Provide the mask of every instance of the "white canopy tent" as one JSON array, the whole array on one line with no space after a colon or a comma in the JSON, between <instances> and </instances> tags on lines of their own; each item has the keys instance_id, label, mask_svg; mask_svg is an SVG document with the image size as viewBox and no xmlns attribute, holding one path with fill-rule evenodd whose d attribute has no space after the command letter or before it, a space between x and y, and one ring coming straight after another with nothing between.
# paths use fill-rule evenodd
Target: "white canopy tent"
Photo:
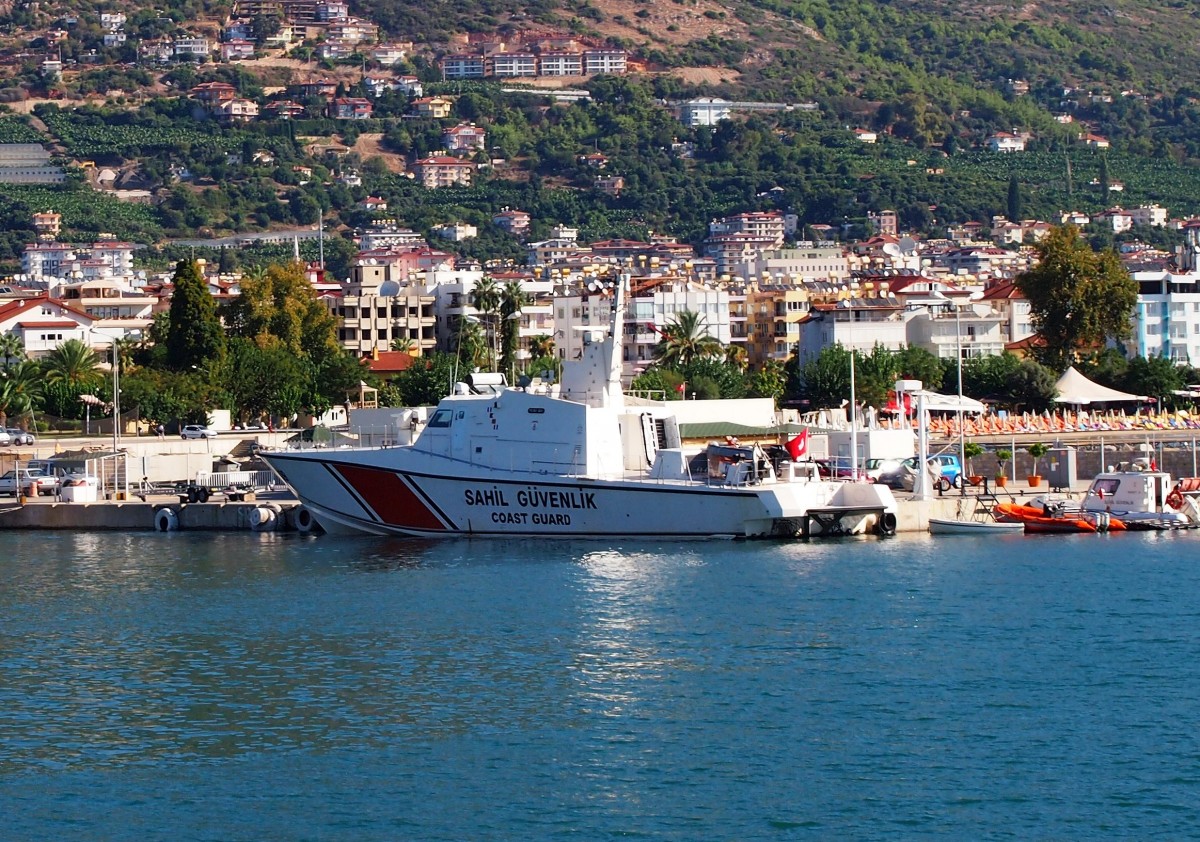
<instances>
[{"instance_id":1,"label":"white canopy tent","mask_svg":"<svg viewBox=\"0 0 1200 842\"><path fill-rule=\"evenodd\" d=\"M1077 405L1089 405L1095 403L1145 401L1145 397L1122 392L1092 382L1072 366L1067 369L1057 382L1058 396L1054 399L1058 403Z\"/></svg>"},{"instance_id":2,"label":"white canopy tent","mask_svg":"<svg viewBox=\"0 0 1200 842\"><path fill-rule=\"evenodd\" d=\"M929 391L920 392L924 400L924 407L927 412L961 412L965 414L984 414L988 409L982 402L965 396L961 397L954 395L944 395Z\"/></svg>"}]
</instances>

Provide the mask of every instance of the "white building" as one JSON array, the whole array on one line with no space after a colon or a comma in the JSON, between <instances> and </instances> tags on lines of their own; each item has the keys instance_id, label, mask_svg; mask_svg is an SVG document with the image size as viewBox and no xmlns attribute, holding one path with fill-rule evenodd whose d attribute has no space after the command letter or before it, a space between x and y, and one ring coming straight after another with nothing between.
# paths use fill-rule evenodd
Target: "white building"
<instances>
[{"instance_id":1,"label":"white building","mask_svg":"<svg viewBox=\"0 0 1200 842\"><path fill-rule=\"evenodd\" d=\"M627 52L623 50L588 50L583 53L584 71L585 75L608 74L624 74L627 69Z\"/></svg>"},{"instance_id":2,"label":"white building","mask_svg":"<svg viewBox=\"0 0 1200 842\"><path fill-rule=\"evenodd\" d=\"M208 38L198 37L182 37L174 40L172 47L173 55L177 58L185 58L192 57L196 58L207 57L211 54L211 46Z\"/></svg>"},{"instance_id":3,"label":"white building","mask_svg":"<svg viewBox=\"0 0 1200 842\"><path fill-rule=\"evenodd\" d=\"M813 305L806 319L801 322L799 356L802 363L814 359L826 348L835 344L864 353L870 353L877 344L891 350L898 350L908 342L904 308L894 297L844 299L835 303Z\"/></svg>"},{"instance_id":4,"label":"white building","mask_svg":"<svg viewBox=\"0 0 1200 842\"><path fill-rule=\"evenodd\" d=\"M840 281L849 279L851 272L849 259L840 246L815 246L811 244L793 249L779 249L763 251L758 258L736 263L732 275L749 280L760 279L774 283L782 283L795 280L829 280Z\"/></svg>"},{"instance_id":5,"label":"white building","mask_svg":"<svg viewBox=\"0 0 1200 842\"><path fill-rule=\"evenodd\" d=\"M706 126L714 126L720 122L729 118L731 111L731 103L724 99L708 97L703 97L684 102L680 107L680 120L686 125L691 127Z\"/></svg>"},{"instance_id":6,"label":"white building","mask_svg":"<svg viewBox=\"0 0 1200 842\"><path fill-rule=\"evenodd\" d=\"M943 307L936 306L920 307L911 311L906 324L907 345L924 348L940 359L954 359L961 353L963 360L1002 354L1006 342L1002 315L986 303L973 303L956 308L953 304Z\"/></svg>"},{"instance_id":7,"label":"white building","mask_svg":"<svg viewBox=\"0 0 1200 842\"><path fill-rule=\"evenodd\" d=\"M1128 211L1134 226L1166 227L1168 214L1166 209L1155 204L1147 206L1141 206Z\"/></svg>"}]
</instances>

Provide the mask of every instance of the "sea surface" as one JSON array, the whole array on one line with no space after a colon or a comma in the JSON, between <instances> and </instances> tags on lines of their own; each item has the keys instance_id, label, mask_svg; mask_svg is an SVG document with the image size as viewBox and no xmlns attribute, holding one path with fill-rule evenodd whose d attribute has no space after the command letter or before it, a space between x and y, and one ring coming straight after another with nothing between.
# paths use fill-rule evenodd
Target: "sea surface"
<instances>
[{"instance_id":1,"label":"sea surface","mask_svg":"<svg viewBox=\"0 0 1200 842\"><path fill-rule=\"evenodd\" d=\"M978 538L855 539L828 543L420 541L236 534L0 532L0 840L406 840L1175 839L1200 837L1200 533Z\"/></svg>"}]
</instances>

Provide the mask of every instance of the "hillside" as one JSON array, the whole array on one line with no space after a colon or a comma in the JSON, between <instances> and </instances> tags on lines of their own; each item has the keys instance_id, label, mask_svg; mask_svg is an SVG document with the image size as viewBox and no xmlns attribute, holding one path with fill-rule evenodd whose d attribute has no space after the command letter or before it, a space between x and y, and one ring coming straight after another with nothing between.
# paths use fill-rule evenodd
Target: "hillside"
<instances>
[{"instance_id":1,"label":"hillside","mask_svg":"<svg viewBox=\"0 0 1200 842\"><path fill-rule=\"evenodd\" d=\"M710 0L548 0L535 6L513 0L406 6L363 0L353 8L389 28L388 36L415 41L413 61L394 72L419 74L426 91L453 97L453 113L441 120L417 119L406 96L375 98L370 120L330 120L321 97L309 97L294 121L217 122L180 95L202 81L223 80L264 108L272 98L299 95L288 84L318 76L335 80L351 96L365 97L363 60L313 62L275 56L234 63L73 65L62 74L66 98L31 106L32 118L0 118L0 140L43 141L67 160L95 162L152 191L153 202L133 207L87 194L79 177L62 187L9 189L0 198L0 261L13 259L30 237L29 212L54 206L76 237L109 230L143 243L204 229L222 233L313 224L320 210L351 228L371 218L358 204L368 195L387 199L390 214L421 231L454 219L478 225L487 235L453 249L477 259L520 258L520 244L490 224L496 208L519 207L534 215L540 236L556 221L579 227L589 238L644 237L651 229L697 243L711 218L748 209L789 209L806 224L834 223L851 228L871 211L894 208L906 230L939 236L952 224L1013 212L1007 189L1017 183L1022 214L1057 221L1062 211L1160 203L1176 216L1200 215L1199 22L1170 4L1129 0L1061 6L848 0L757 0L720 4ZM436 60L463 48L467 30L493 37L576 34L587 43L617 43L630 50L639 73L565 82L590 88L593 102L555 106L538 93L503 93L498 81L442 82ZM476 122L487 132L488 155L470 188L425 190L405 176L412 162L443 147L442 132L460 120ZM817 104L815 109L736 114L716 128L683 126L666 103L696 95ZM1005 154L984 151L988 136L1015 128L1027 134L1028 152ZM597 188L597 173L581 156L598 151L625 186L611 195ZM33 91L43 86L35 63L25 62L11 78ZM61 19L44 4L37 19L18 23L27 34ZM338 161L313 150L333 144L349 146L350 158ZM849 128L874 129L879 143L863 144ZM1107 149L1081 143L1082 133L1104 135ZM194 9L209 22L222 19L220 6ZM171 15L192 14L178 4Z\"/></svg>"}]
</instances>

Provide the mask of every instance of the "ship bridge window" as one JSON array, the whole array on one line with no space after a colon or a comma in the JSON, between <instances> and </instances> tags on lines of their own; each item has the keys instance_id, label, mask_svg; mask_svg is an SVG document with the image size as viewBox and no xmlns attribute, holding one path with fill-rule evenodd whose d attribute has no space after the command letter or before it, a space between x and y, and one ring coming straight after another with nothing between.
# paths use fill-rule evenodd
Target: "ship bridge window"
<instances>
[{"instance_id":1,"label":"ship bridge window","mask_svg":"<svg viewBox=\"0 0 1200 842\"><path fill-rule=\"evenodd\" d=\"M451 426L452 418L452 411L448 409L438 409L429 420L427 424L427 428L447 428Z\"/></svg>"},{"instance_id":2,"label":"ship bridge window","mask_svg":"<svg viewBox=\"0 0 1200 842\"><path fill-rule=\"evenodd\" d=\"M1106 497L1114 495L1117 491L1120 485L1120 480L1112 478L1100 479L1095 481L1092 491L1099 496Z\"/></svg>"}]
</instances>

